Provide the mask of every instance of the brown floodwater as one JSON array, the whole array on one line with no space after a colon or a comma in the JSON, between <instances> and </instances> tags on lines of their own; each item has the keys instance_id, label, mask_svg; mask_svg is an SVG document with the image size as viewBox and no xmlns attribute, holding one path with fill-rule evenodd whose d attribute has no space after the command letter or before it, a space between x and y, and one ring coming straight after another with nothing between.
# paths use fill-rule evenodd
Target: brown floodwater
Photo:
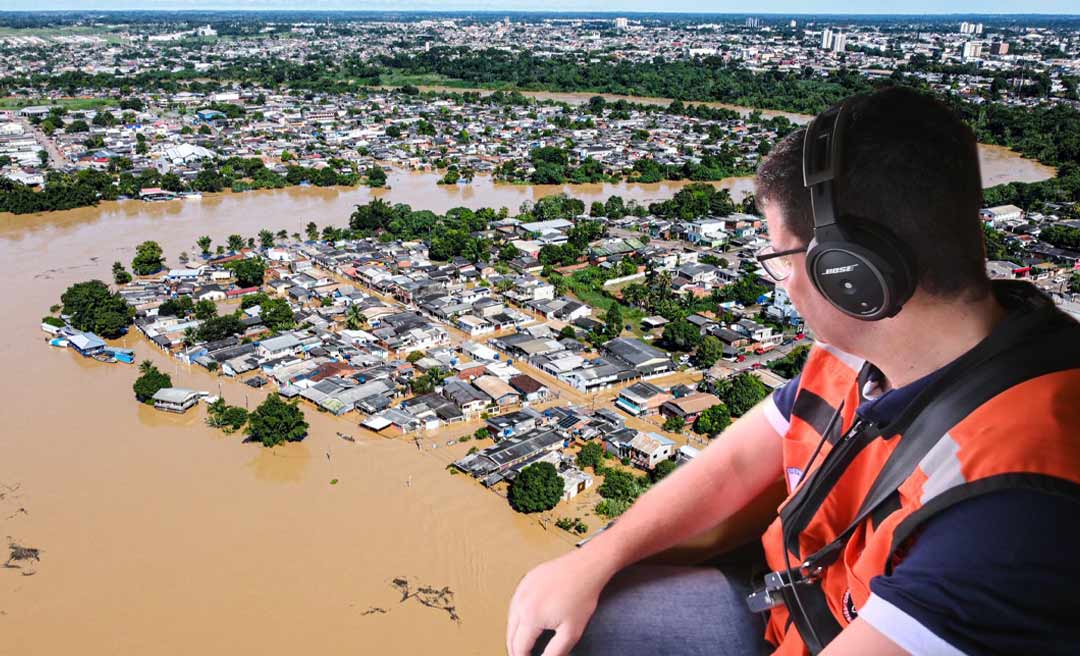
<instances>
[{"instance_id":1,"label":"brown floodwater","mask_svg":"<svg viewBox=\"0 0 1080 656\"><path fill-rule=\"evenodd\" d=\"M202 407L176 417L133 402L134 366L102 364L47 345L37 323L68 285L92 278L109 279L112 261L130 262L137 242L158 240L171 263L205 233L221 244L230 232L249 236L264 228L302 233L305 223L344 225L353 205L377 197L439 212L458 205L515 208L549 193L566 191L589 202L615 193L644 202L671 196L682 184L539 187L497 185L482 176L471 186L436 186L437 174L392 172L389 190L299 188L149 204L133 200L43 215L0 215L0 272L5 309L0 315L0 357L6 373L0 380L0 565L10 543L41 549L40 562L21 561L22 569L0 568L0 654L249 653L501 654L506 605L519 577L533 565L571 549L573 537L512 512L504 499L444 467L470 444L418 451L411 442L377 439L342 442L335 432L354 430L357 418L335 419L306 408L312 431L304 442L265 450L205 426ZM135 334L120 341L171 374L175 385L223 393L229 403L255 406L266 393L175 363ZM450 587L459 621L412 598L403 603L391 580L404 576L415 586ZM991 164L1016 179L1051 175L1008 153L995 152ZM720 182L738 198L752 187L749 178ZM462 426L449 434L471 432L476 426Z\"/></svg>"}]
</instances>

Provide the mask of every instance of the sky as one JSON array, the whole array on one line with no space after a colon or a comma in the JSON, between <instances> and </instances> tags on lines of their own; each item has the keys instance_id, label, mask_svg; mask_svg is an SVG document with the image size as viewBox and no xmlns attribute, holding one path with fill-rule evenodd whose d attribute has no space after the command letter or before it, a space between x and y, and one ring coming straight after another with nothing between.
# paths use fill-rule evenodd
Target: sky
<instances>
[{"instance_id":1,"label":"sky","mask_svg":"<svg viewBox=\"0 0 1080 656\"><path fill-rule=\"evenodd\" d=\"M976 14L1009 13L1080 14L1080 1L1076 0L990 0L763 0L750 4L742 0L622 0L618 2L594 0L370 0L363 2L340 0L51 0L0 0L0 10L24 11L57 10L126 10L132 9L181 11L187 10L310 10L421 11L490 11L637 12L724 13L835 14Z\"/></svg>"}]
</instances>

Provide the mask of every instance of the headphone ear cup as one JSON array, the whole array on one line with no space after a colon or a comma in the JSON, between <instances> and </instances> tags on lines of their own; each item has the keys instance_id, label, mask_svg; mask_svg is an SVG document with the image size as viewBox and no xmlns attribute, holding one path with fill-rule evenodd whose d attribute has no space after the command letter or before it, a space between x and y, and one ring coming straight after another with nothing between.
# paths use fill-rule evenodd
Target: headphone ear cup
<instances>
[{"instance_id":1,"label":"headphone ear cup","mask_svg":"<svg viewBox=\"0 0 1080 656\"><path fill-rule=\"evenodd\" d=\"M895 315L909 298L914 289L913 270L902 245L887 233L868 230L853 230L848 227L828 241L813 240L808 248L806 262L808 274L816 289L835 307L849 316L869 321L882 319Z\"/></svg>"},{"instance_id":2,"label":"headphone ear cup","mask_svg":"<svg viewBox=\"0 0 1080 656\"><path fill-rule=\"evenodd\" d=\"M849 233L851 238L875 256L880 259L879 266L891 289L889 313L884 316L894 316L914 293L917 283L916 267L914 255L905 243L883 226L863 220L856 220L853 228Z\"/></svg>"}]
</instances>

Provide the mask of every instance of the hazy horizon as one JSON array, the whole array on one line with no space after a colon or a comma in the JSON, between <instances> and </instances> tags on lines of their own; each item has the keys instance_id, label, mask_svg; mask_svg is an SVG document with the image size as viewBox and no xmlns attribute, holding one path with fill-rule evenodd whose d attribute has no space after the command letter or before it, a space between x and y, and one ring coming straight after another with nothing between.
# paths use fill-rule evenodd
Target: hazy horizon
<instances>
[{"instance_id":1,"label":"hazy horizon","mask_svg":"<svg viewBox=\"0 0 1080 656\"><path fill-rule=\"evenodd\" d=\"M706 2L691 0L672 0L663 4L641 0L628 0L621 3L619 9L612 9L611 4L589 0L553 0L540 3L528 0L415 0L403 2L376 0L357 8L356 3L339 0L311 0L302 3L295 0L229 0L217 2L209 0L98 0L94 2L59 0L42 10L39 0L13 0L1 12L122 11L136 10L177 12L190 11L308 11L405 12L440 13L470 11L479 12L625 14L637 13L771 15L933 15L937 16L964 15L1080 15L1075 0L1033 0L1025 4L1024 11L1017 11L1016 3L1003 0L972 0L945 4L939 1L917 0L913 2L881 2L825 0L814 4L792 0L766 0L757 11L748 11L744 2Z\"/></svg>"}]
</instances>

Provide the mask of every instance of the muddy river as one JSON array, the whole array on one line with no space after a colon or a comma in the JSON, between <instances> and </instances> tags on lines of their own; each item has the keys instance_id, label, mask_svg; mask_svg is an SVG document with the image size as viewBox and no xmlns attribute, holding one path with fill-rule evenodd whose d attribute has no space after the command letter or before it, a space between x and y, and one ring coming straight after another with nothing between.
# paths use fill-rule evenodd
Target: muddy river
<instances>
[{"instance_id":1,"label":"muddy river","mask_svg":"<svg viewBox=\"0 0 1080 656\"><path fill-rule=\"evenodd\" d=\"M511 207L563 189L589 202L616 193L645 202L672 195L681 184L536 187L497 185L482 177L469 187L435 186L436 174L393 172L388 190L292 189L152 204L130 201L38 216L0 215L0 271L5 307L0 316L0 357L6 373L0 381L0 563L6 560L9 543L40 549L40 561L19 561L20 569L0 568L0 654L345 654L501 654L505 609L517 580L531 565L573 548L569 535L512 512L504 499L444 469L471 445L445 446L419 452L411 442L375 439L347 443L334 436L351 425L306 409L312 431L304 442L266 450L204 426L202 407L177 417L135 403L130 388L137 374L133 366L101 364L46 345L37 323L68 285L94 277L109 280L112 261L130 262L137 242L158 240L172 263L204 233L220 244L230 232L253 236L260 228L301 232L307 222L344 224L353 205L377 197L439 212L458 205ZM134 334L122 341L172 375L175 385L223 393L229 403L255 406L265 393L174 363ZM412 587L450 588L456 615L403 597L392 581L402 577ZM1050 175L1046 170L999 151L992 161L1015 180ZM747 179L722 182L738 198L751 187Z\"/></svg>"}]
</instances>

